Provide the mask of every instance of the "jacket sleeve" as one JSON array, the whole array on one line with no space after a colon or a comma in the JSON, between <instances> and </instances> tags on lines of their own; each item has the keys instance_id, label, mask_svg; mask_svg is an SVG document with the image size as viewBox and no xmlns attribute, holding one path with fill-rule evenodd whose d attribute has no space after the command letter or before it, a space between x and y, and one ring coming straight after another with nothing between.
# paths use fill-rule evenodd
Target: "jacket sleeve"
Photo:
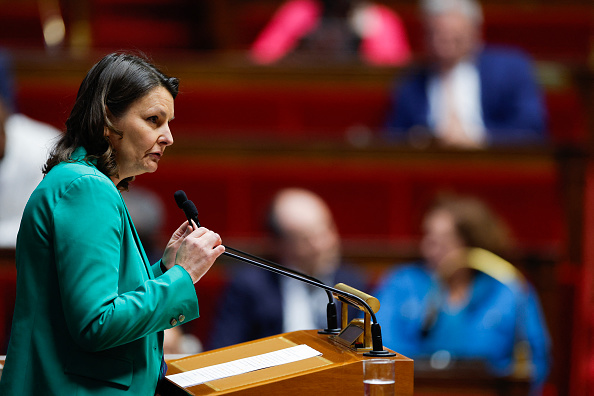
<instances>
[{"instance_id":1,"label":"jacket sleeve","mask_svg":"<svg viewBox=\"0 0 594 396\"><path fill-rule=\"evenodd\" d=\"M102 350L130 342L155 332L171 327L170 321L183 315L186 321L198 317L198 303L193 284L189 275L182 267L176 266L157 278L149 280L148 272L143 268L146 277L141 277L135 290L120 291L120 276L125 271L134 271L133 266L143 264L139 254L138 263L122 262L122 245L124 237L123 208L119 194L109 180L99 176L86 175L76 179L60 199L54 210L53 225L56 266L62 305L68 328L73 338L82 348L92 351Z\"/></svg>"},{"instance_id":2,"label":"jacket sleeve","mask_svg":"<svg viewBox=\"0 0 594 396\"><path fill-rule=\"evenodd\" d=\"M538 296L532 285L528 284L526 290L518 297L518 317L517 319L519 340L527 341L530 348L530 357L533 369L532 390L531 394L540 394L550 370L551 360L551 343L548 330L541 307Z\"/></svg>"},{"instance_id":3,"label":"jacket sleeve","mask_svg":"<svg viewBox=\"0 0 594 396\"><path fill-rule=\"evenodd\" d=\"M320 7L316 1L308 0L290 0L281 6L263 30L258 36L250 49L251 58L257 63L264 64L269 64L277 61L283 57L296 47L299 40L317 25L320 14Z\"/></svg>"},{"instance_id":4,"label":"jacket sleeve","mask_svg":"<svg viewBox=\"0 0 594 396\"><path fill-rule=\"evenodd\" d=\"M162 268L162 260L158 260L156 263L151 266L151 270L154 276L154 277L158 277L164 274L166 271L164 272Z\"/></svg>"},{"instance_id":5,"label":"jacket sleeve","mask_svg":"<svg viewBox=\"0 0 594 396\"><path fill-rule=\"evenodd\" d=\"M412 71L400 80L394 82L390 95L390 103L386 118L383 125L386 137L396 143L406 144L410 143L411 133L419 134L420 133L428 134L428 102L426 90L427 78L425 71L419 69Z\"/></svg>"},{"instance_id":6,"label":"jacket sleeve","mask_svg":"<svg viewBox=\"0 0 594 396\"><path fill-rule=\"evenodd\" d=\"M364 20L373 22L366 24L364 31L360 49L366 60L375 65L381 65L402 66L409 62L411 58L411 52L405 27L400 16L388 7L377 4L371 4L362 8L361 14Z\"/></svg>"},{"instance_id":7,"label":"jacket sleeve","mask_svg":"<svg viewBox=\"0 0 594 396\"><path fill-rule=\"evenodd\" d=\"M524 54L514 50L500 51L491 54L481 61L481 81L483 93L483 114L485 125L489 132L489 145L538 144L546 143L548 138L546 108L543 95L534 72L533 66L529 58Z\"/></svg>"}]
</instances>

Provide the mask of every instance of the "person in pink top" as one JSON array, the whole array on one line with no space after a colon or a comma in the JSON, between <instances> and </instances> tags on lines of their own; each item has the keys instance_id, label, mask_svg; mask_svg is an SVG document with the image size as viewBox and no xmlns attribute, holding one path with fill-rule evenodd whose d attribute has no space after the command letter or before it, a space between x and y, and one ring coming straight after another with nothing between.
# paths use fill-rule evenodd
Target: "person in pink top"
<instances>
[{"instance_id":1,"label":"person in pink top","mask_svg":"<svg viewBox=\"0 0 594 396\"><path fill-rule=\"evenodd\" d=\"M277 62L292 53L322 55L329 60L351 60L357 57L372 65L397 66L406 64L410 59L411 53L405 29L399 16L392 10L386 6L359 0L289 0L280 7L252 45L250 55L253 61L260 64L269 64Z\"/></svg>"}]
</instances>

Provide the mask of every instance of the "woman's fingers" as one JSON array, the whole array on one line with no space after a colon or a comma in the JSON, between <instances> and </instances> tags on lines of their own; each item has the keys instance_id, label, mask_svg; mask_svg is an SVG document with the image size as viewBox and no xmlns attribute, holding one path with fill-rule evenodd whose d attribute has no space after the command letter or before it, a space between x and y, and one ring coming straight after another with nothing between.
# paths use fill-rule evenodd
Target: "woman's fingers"
<instances>
[{"instance_id":1,"label":"woman's fingers","mask_svg":"<svg viewBox=\"0 0 594 396\"><path fill-rule=\"evenodd\" d=\"M191 232L184 240L178 252L176 259L176 263L186 269L195 284L208 270L217 258L224 252L224 247L220 235L203 227L200 227Z\"/></svg>"}]
</instances>

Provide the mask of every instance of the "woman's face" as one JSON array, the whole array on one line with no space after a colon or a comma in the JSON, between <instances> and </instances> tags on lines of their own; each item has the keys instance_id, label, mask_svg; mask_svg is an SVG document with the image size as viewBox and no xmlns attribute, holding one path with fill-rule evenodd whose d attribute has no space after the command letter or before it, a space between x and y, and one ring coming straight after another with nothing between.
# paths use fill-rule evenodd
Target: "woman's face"
<instances>
[{"instance_id":1,"label":"woman's face","mask_svg":"<svg viewBox=\"0 0 594 396\"><path fill-rule=\"evenodd\" d=\"M115 151L118 174L117 179L111 178L116 185L123 179L149 172L156 171L160 159L163 155L165 148L173 143L173 138L168 124L174 117L174 101L172 96L165 87L156 87L144 96L133 102L125 114L119 118L112 121L115 127L122 132L122 136L106 128L104 133L109 139Z\"/></svg>"},{"instance_id":2,"label":"woman's face","mask_svg":"<svg viewBox=\"0 0 594 396\"><path fill-rule=\"evenodd\" d=\"M423 235L420 248L423 256L429 265L434 269L439 269L438 267L445 262L447 258L464 248L464 242L457 232L454 217L448 211L441 209L436 209L429 213L425 218L423 225Z\"/></svg>"}]
</instances>

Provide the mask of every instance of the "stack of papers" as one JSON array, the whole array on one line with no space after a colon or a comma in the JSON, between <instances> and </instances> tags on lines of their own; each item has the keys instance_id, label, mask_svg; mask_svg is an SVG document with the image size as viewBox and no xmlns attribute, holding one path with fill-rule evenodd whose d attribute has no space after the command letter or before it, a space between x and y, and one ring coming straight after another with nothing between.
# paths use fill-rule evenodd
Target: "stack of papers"
<instances>
[{"instance_id":1,"label":"stack of papers","mask_svg":"<svg viewBox=\"0 0 594 396\"><path fill-rule=\"evenodd\" d=\"M179 386L184 387L188 387L219 379L246 373L266 368L294 362L321 355L321 353L310 347L303 344L259 355L202 368L167 376L167 378Z\"/></svg>"}]
</instances>

